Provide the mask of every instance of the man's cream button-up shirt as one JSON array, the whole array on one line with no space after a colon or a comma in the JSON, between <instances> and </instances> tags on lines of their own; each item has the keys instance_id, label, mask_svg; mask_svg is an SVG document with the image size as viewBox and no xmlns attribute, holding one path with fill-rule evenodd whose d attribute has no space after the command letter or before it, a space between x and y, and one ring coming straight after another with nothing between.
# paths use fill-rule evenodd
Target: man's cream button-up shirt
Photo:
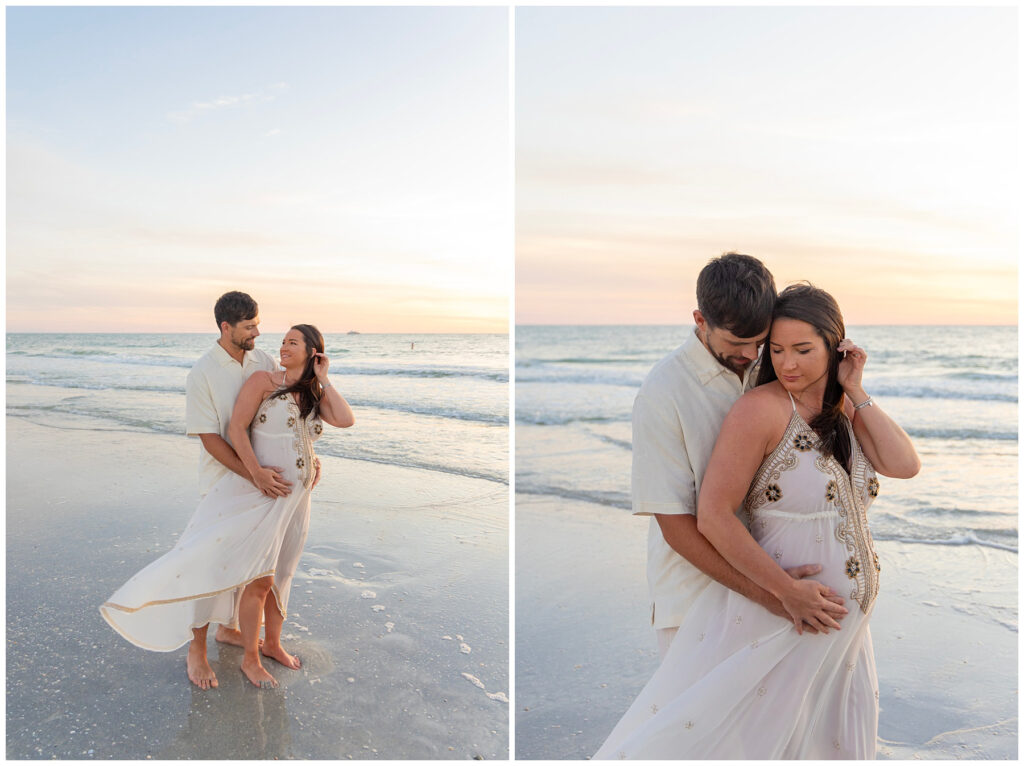
<instances>
[{"instance_id":1,"label":"man's cream button-up shirt","mask_svg":"<svg viewBox=\"0 0 1024 766\"><path fill-rule=\"evenodd\" d=\"M645 379L635 400L632 415L632 506L634 515L651 515L648 537L648 579L652 604L652 624L657 629L678 626L695 599L712 580L677 553L666 543L654 514L696 514L701 481L726 414L750 383L756 362L748 367L743 380L719 363L694 333L685 343L655 365Z\"/></svg>"},{"instance_id":2,"label":"man's cream button-up shirt","mask_svg":"<svg viewBox=\"0 0 1024 766\"><path fill-rule=\"evenodd\" d=\"M229 442L227 431L234 404L245 381L255 372L262 370L273 372L278 368L275 360L268 354L258 349L246 351L241 365L217 343L196 362L189 373L186 382L186 431L188 436L197 436L203 433L217 433ZM201 446L199 465L199 488L202 495L206 494L220 478L230 471Z\"/></svg>"}]
</instances>

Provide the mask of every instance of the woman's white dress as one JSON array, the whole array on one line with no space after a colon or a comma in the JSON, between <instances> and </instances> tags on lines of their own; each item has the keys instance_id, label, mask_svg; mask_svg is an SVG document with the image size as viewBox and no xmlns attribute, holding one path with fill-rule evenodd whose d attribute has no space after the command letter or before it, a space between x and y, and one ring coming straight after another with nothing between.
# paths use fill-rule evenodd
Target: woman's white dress
<instances>
[{"instance_id":1,"label":"woman's white dress","mask_svg":"<svg viewBox=\"0 0 1024 766\"><path fill-rule=\"evenodd\" d=\"M840 622L842 630L821 634L797 633L792 623L715 582L694 602L660 667L596 754L597 759L868 759L875 758L878 712L878 686L868 621L878 590L880 568L867 524L866 511L879 490L875 473L848 426L852 446L851 475L833 458L821 455L819 438L794 409L781 442L758 469L744 502L753 538L785 568L819 562L824 570L812 578L827 585L844 598L849 612Z\"/></svg>"},{"instance_id":2,"label":"woman's white dress","mask_svg":"<svg viewBox=\"0 0 1024 766\"><path fill-rule=\"evenodd\" d=\"M192 640L192 629L212 622L238 628L238 606L245 584L273 574L272 590L280 610L285 617L292 579L302 552L308 528L315 457L312 446L324 428L318 416L302 419L291 395L272 395L259 406L250 429L252 447L261 465L281 468L285 480L293 483L287 497L267 498L249 481L232 472L221 478L202 500L174 548L136 574L100 607L101 614L118 633L137 646L154 651L171 651Z\"/></svg>"}]
</instances>

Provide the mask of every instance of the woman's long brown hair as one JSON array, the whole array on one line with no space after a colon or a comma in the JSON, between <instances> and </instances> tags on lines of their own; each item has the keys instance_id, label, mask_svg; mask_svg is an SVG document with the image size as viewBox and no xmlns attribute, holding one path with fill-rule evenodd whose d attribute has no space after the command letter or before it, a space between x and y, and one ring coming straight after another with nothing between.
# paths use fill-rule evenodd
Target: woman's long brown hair
<instances>
[{"instance_id":1,"label":"woman's long brown hair","mask_svg":"<svg viewBox=\"0 0 1024 766\"><path fill-rule=\"evenodd\" d=\"M779 318L796 319L810 324L824 342L829 361L821 412L808 423L821 440L823 454L834 456L841 465L849 471L851 448L844 406L844 394L837 376L839 362L841 357L837 350L838 345L845 337L844 321L838 305L830 294L808 283L790 285L779 295L773 313L773 321ZM770 345L771 337L770 332L764 347L769 360L762 359L756 385L761 385L778 379L770 357Z\"/></svg>"},{"instance_id":2,"label":"woman's long brown hair","mask_svg":"<svg viewBox=\"0 0 1024 766\"><path fill-rule=\"evenodd\" d=\"M322 334L315 326L307 324L300 324L289 328L301 332L305 342L308 358L300 378L292 385L278 391L273 395L282 397L294 392L299 394L300 416L305 419L310 413L317 416L319 409L319 402L323 395L323 388L316 376L314 371L315 353L324 353L324 340Z\"/></svg>"}]
</instances>

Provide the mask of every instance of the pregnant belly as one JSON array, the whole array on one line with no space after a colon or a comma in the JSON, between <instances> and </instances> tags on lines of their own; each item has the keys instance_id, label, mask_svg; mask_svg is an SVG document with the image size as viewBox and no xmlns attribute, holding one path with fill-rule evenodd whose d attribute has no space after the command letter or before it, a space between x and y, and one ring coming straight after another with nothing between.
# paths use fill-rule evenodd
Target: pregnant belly
<instances>
[{"instance_id":1,"label":"pregnant belly","mask_svg":"<svg viewBox=\"0 0 1024 766\"><path fill-rule=\"evenodd\" d=\"M809 578L825 584L845 598L852 598L854 581L847 575L847 561L850 556L845 544L836 537L837 517L827 516L823 518L809 518L805 520L762 518L756 520L752 531L761 547L773 557L782 568L787 569L808 564L822 566L822 572Z\"/></svg>"},{"instance_id":2,"label":"pregnant belly","mask_svg":"<svg viewBox=\"0 0 1024 766\"><path fill-rule=\"evenodd\" d=\"M261 466L266 467L273 467L278 469L284 479L294 485L302 484L309 475L309 465L312 460L312 455L297 454L290 438L285 444L283 440L260 440L253 443L254 452Z\"/></svg>"}]
</instances>

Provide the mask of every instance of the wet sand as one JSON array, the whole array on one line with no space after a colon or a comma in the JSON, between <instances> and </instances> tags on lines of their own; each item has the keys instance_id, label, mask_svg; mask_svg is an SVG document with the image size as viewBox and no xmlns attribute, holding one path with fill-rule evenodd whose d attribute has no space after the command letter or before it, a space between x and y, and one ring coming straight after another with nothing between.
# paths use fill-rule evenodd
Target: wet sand
<instances>
[{"instance_id":1,"label":"wet sand","mask_svg":"<svg viewBox=\"0 0 1024 766\"><path fill-rule=\"evenodd\" d=\"M516 496L516 759L585 759L595 752L655 669L659 658L651 627L645 573L647 520L607 507L541 496ZM879 759L1013 759L1017 757L1017 553L976 546L911 545L890 541L875 543L883 566L881 589L871 623L880 686Z\"/></svg>"},{"instance_id":2,"label":"wet sand","mask_svg":"<svg viewBox=\"0 0 1024 766\"><path fill-rule=\"evenodd\" d=\"M199 691L185 677L185 647L170 653L147 652L131 645L108 627L96 609L128 576L171 547L197 504L197 441L185 437L98 429L96 420L63 417L48 424L7 416L7 758L230 759L502 759L508 757L508 571L507 486L482 480L337 458L324 458L324 479L314 492L309 539L293 587L284 644L304 661L299 672L266 662L281 688L261 691L246 682L239 669L241 649L209 642L211 662L221 684L217 690Z\"/></svg>"}]
</instances>

